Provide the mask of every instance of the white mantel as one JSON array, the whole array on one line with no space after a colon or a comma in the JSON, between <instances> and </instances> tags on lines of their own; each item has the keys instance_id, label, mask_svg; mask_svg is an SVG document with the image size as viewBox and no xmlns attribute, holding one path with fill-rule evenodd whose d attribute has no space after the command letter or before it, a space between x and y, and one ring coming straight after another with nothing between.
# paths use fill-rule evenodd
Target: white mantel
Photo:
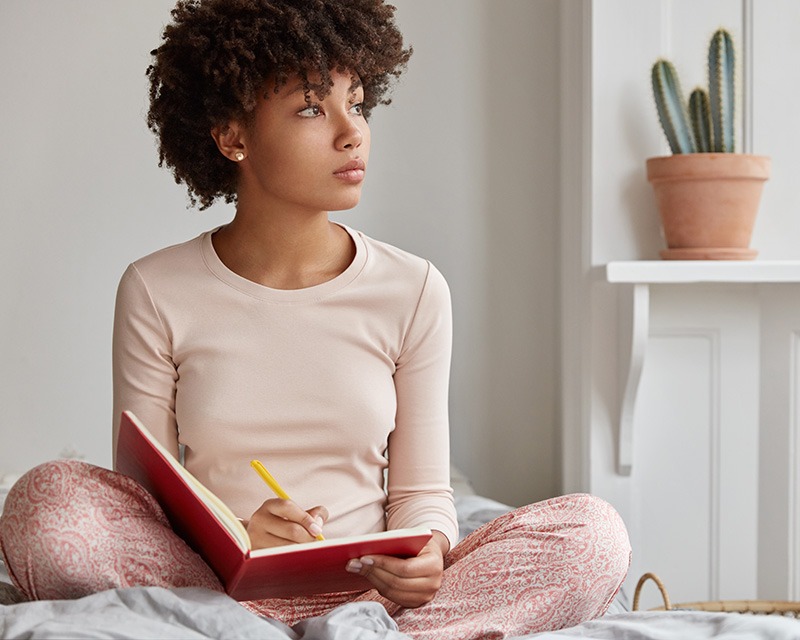
<instances>
[{"instance_id":1,"label":"white mantel","mask_svg":"<svg viewBox=\"0 0 800 640\"><path fill-rule=\"evenodd\" d=\"M611 261L605 267L605 275L608 282L613 283L644 284L672 284L695 283L800 283L800 260L709 261L679 261L653 260L651 261Z\"/></svg>"}]
</instances>

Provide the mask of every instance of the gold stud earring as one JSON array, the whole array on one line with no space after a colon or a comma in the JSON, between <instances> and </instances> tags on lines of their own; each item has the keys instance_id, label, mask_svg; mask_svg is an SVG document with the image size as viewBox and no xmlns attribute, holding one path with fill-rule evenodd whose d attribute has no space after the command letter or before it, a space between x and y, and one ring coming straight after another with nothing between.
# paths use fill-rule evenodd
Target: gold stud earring
<instances>
[{"instance_id":1,"label":"gold stud earring","mask_svg":"<svg viewBox=\"0 0 800 640\"><path fill-rule=\"evenodd\" d=\"M241 161L245 158L245 154L242 152L240 151L235 153L235 157L236 161Z\"/></svg>"}]
</instances>

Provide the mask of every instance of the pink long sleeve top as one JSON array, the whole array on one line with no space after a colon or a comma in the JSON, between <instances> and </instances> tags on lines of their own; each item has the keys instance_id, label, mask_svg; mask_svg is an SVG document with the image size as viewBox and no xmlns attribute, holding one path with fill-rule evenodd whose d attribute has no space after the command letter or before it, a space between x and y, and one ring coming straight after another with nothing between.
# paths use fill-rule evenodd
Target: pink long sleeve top
<instances>
[{"instance_id":1,"label":"pink long sleeve top","mask_svg":"<svg viewBox=\"0 0 800 640\"><path fill-rule=\"evenodd\" d=\"M457 538L457 523L449 480L448 388L452 331L449 289L442 275L429 262L347 228L356 246L355 260L338 277L316 286L295 290L275 290L240 277L221 262L213 249L211 230L186 243L164 249L132 263L122 277L117 294L113 347L114 401L114 448L120 412L131 409L175 456L183 444L186 467L242 518L247 519L272 494L248 463L259 458L303 509L325 504L331 516L323 530L328 538L413 526L426 526L443 532L454 546Z\"/></svg>"}]
</instances>

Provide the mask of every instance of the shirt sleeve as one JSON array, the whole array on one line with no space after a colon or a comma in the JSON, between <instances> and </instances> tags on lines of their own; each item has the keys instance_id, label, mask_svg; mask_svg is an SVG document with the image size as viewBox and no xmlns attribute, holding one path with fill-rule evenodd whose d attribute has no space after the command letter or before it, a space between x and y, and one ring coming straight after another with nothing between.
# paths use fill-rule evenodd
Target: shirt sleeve
<instances>
[{"instance_id":1,"label":"shirt sleeve","mask_svg":"<svg viewBox=\"0 0 800 640\"><path fill-rule=\"evenodd\" d=\"M121 413L129 409L142 421L161 444L177 458L179 449L175 412L175 393L178 374L172 359L172 347L168 335L145 283L136 267L133 263L124 273L118 287L115 310L112 350L113 392L112 452L115 469L117 439Z\"/></svg>"},{"instance_id":2,"label":"shirt sleeve","mask_svg":"<svg viewBox=\"0 0 800 640\"><path fill-rule=\"evenodd\" d=\"M394 379L397 401L395 428L389 438L389 453L387 523L389 529L418 526L424 526L441 531L454 547L458 538L458 527L450 480L448 397L452 336L452 316L450 294L446 281L440 272L429 262L427 275L416 310L397 361Z\"/></svg>"}]
</instances>

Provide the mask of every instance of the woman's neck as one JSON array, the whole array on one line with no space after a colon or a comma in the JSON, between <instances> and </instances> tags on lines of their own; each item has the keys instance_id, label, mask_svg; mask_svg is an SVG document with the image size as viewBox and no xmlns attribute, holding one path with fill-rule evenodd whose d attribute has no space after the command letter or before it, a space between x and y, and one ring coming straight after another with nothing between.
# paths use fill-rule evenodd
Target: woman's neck
<instances>
[{"instance_id":1,"label":"woman's neck","mask_svg":"<svg viewBox=\"0 0 800 640\"><path fill-rule=\"evenodd\" d=\"M251 281L276 289L297 289L310 287L331 280L344 271L354 258L355 248L349 234L340 226L329 221L327 213L316 214L310 217L270 215L248 215L240 210L232 221L215 233L212 239L215 250L220 259L230 270Z\"/></svg>"}]
</instances>

